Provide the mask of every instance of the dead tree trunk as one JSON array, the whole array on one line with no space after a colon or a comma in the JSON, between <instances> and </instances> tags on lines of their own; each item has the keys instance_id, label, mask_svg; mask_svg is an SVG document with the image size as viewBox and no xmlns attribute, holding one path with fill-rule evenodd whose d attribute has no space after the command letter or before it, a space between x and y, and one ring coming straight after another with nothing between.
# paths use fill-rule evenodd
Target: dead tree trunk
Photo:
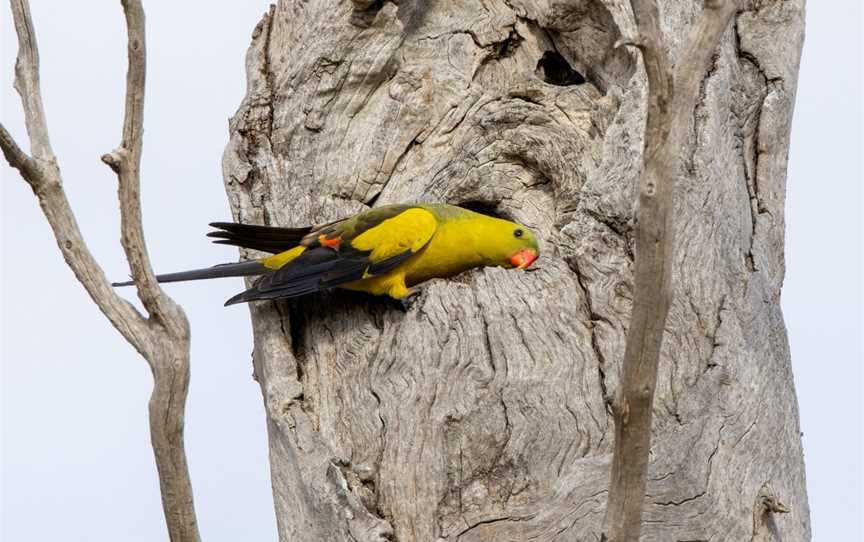
<instances>
[{"instance_id":1,"label":"dead tree trunk","mask_svg":"<svg viewBox=\"0 0 864 542\"><path fill-rule=\"evenodd\" d=\"M418 2L322 2L280 2L258 25L247 57L248 93L231 125L224 161L225 186L238 221L290 225L324 222L378 204L406 201L445 201L508 216L531 226L542 240L540 269L529 274L490 269L428 284L422 297L406 315L385 301L343 291L287 303L253 304L254 366L267 408L273 487L280 537L283 541L407 541L598 540L602 533L614 429L606 401L616 392L633 296L633 206L643 144L646 78L636 53L613 45L635 34L627 0ZM681 150L684 167L676 182L674 295L661 352L642 532L644 540L809 540L809 521L797 411L779 295L783 274L783 200L789 131L803 30L803 0L754 0L740 11L723 37L701 87L692 133ZM667 0L659 8L672 63L702 6L682 0Z\"/></svg>"}]
</instances>

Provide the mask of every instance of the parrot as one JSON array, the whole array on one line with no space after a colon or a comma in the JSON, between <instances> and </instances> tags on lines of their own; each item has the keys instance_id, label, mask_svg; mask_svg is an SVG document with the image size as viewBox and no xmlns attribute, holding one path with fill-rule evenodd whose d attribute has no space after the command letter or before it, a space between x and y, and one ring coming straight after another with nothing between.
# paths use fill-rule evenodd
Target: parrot
<instances>
[{"instance_id":1,"label":"parrot","mask_svg":"<svg viewBox=\"0 0 864 542\"><path fill-rule=\"evenodd\" d=\"M223 222L210 223L217 230L207 233L216 243L251 249L272 254L255 260L217 265L207 268L155 276L160 283L227 277L261 276L250 288L228 299L224 306L253 301L293 298L332 288L339 288L389 296L402 302L419 292L415 285L434 278L448 278L473 268L487 266L526 269L539 257L538 243L531 231L523 225L449 204L425 203L421 204L390 204L370 209L353 216L318 226L290 228ZM111 284L116 287L133 285L132 281Z\"/></svg>"}]
</instances>

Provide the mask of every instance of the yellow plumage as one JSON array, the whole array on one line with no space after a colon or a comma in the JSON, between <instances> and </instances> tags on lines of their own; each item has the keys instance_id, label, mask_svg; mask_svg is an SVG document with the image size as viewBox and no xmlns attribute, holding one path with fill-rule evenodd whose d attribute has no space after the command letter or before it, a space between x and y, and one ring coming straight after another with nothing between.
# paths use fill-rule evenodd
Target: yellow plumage
<instances>
[{"instance_id":1,"label":"yellow plumage","mask_svg":"<svg viewBox=\"0 0 864 542\"><path fill-rule=\"evenodd\" d=\"M459 208L451 208L438 219L429 209L417 207L405 211L358 236L351 244L357 249L371 251L370 260L380 261L408 250L417 254L393 270L378 276L367 275L361 280L339 285L343 288L401 299L407 295L410 287L433 278L446 278L472 268L487 265L509 265L509 256L526 247L537 252L537 246L530 232L521 239L513 237L514 230L528 231L514 223Z\"/></svg>"},{"instance_id":2,"label":"yellow plumage","mask_svg":"<svg viewBox=\"0 0 864 542\"><path fill-rule=\"evenodd\" d=\"M305 246L299 245L286 251L275 254L259 261L269 269L275 270L282 267L298 257L306 250Z\"/></svg>"},{"instance_id":3,"label":"yellow plumage","mask_svg":"<svg viewBox=\"0 0 864 542\"><path fill-rule=\"evenodd\" d=\"M262 275L252 288L230 299L226 304L250 301L294 297L329 288L338 287L401 299L410 294L410 287L433 278L445 278L479 266L528 267L539 255L538 243L528 229L516 223L445 204L385 205L321 227L285 228L228 223L213 223L220 231L208 233L220 243L273 253L256 261L220 265L209 268L157 276L160 282L178 281L230 276Z\"/></svg>"}]
</instances>

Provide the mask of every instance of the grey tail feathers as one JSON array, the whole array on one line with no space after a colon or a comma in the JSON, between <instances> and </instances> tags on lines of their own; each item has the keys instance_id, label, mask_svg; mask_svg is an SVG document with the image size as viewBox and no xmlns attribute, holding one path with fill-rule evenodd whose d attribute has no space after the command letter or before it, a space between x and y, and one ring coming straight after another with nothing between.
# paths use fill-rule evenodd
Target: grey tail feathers
<instances>
[{"instance_id":1,"label":"grey tail feathers","mask_svg":"<svg viewBox=\"0 0 864 542\"><path fill-rule=\"evenodd\" d=\"M237 277L259 275L273 271L257 261L249 261L247 262L229 263L217 265L207 268L160 275L156 276L158 282L161 283L198 280L205 279L227 277ZM135 283L132 281L112 283L112 286L116 287L129 286Z\"/></svg>"}]
</instances>

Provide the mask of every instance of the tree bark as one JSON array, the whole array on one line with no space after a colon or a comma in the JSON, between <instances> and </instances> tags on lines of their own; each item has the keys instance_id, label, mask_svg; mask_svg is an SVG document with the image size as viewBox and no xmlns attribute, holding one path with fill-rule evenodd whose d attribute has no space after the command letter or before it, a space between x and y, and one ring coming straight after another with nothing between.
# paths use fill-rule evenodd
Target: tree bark
<instances>
[{"instance_id":1,"label":"tree bark","mask_svg":"<svg viewBox=\"0 0 864 542\"><path fill-rule=\"evenodd\" d=\"M633 215L646 115L646 77L637 53L613 45L636 34L628 3L620 0L441 2L279 2L257 26L247 58L248 93L231 123L224 161L225 184L237 221L295 226L326 221L375 205L406 201L444 201L490 211L528 224L542 241L539 270L527 273L485 268L448 281L431 281L407 314L382 299L338 291L296 301L251 304L255 344L253 363L266 405L276 514L281 540L410 541L599 540L603 529L614 429L607 403L616 394L633 296ZM675 203L674 293L660 355L642 530L642 540L809 540L809 519L796 403L779 297L783 274L783 198L790 125L803 29L803 1L760 0L743 6L724 35L701 84L691 130L683 142ZM680 0L660 3L661 28L673 66L703 6Z\"/></svg>"},{"instance_id":2,"label":"tree bark","mask_svg":"<svg viewBox=\"0 0 864 542\"><path fill-rule=\"evenodd\" d=\"M631 0L637 32L635 45L640 49L647 80L647 98L642 167L634 216L633 300L620 376L620 389L612 401L615 436L605 521L606 531L603 539L612 542L639 542L652 432L653 400L656 388L661 347L673 293L672 275L675 250L673 213L674 209L675 183L681 164L680 152L692 128L693 114L702 81L719 42L737 8L736 0L707 0L698 22L689 31L689 37L674 69L669 61L660 25L658 3L654 0Z\"/></svg>"}]
</instances>

